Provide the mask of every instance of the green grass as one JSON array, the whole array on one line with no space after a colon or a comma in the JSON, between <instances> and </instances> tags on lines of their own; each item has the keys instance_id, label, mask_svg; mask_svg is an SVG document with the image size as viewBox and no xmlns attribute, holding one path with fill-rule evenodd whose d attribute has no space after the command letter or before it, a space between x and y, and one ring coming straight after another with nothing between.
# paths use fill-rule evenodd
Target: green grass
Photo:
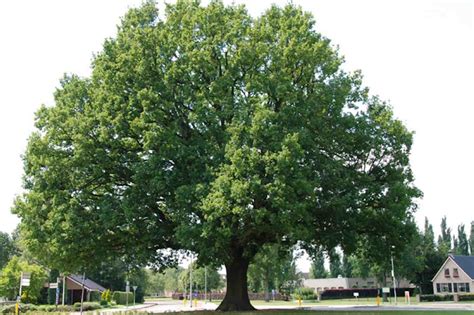
<instances>
[{"instance_id":1,"label":"green grass","mask_svg":"<svg viewBox=\"0 0 474 315\"><path fill-rule=\"evenodd\" d=\"M406 311L317 311L295 310L262 310L255 312L232 312L228 314L235 315L266 315L270 314L283 315L381 315L379 314L386 315L413 314L419 314L440 315L449 315L451 314L456 315L469 314L473 315L473 311ZM179 312L176 314L183 315L215 315L217 312L205 311L194 311L192 312Z\"/></svg>"},{"instance_id":2,"label":"green grass","mask_svg":"<svg viewBox=\"0 0 474 315\"><path fill-rule=\"evenodd\" d=\"M361 298L357 299L353 298L354 299L339 299L316 301L318 300L310 300L302 301L302 307L306 306L343 305L376 305L376 298ZM276 306L274 307L283 306L297 306L298 302L296 300L290 301L272 301L266 302L262 300L251 300L251 304L255 306ZM388 302L381 302L381 306L393 305L394 301L393 299ZM398 300L398 305L406 305L405 301L404 299ZM411 300L411 305L419 304L414 297ZM213 300L212 303L218 305L222 300Z\"/></svg>"}]
</instances>

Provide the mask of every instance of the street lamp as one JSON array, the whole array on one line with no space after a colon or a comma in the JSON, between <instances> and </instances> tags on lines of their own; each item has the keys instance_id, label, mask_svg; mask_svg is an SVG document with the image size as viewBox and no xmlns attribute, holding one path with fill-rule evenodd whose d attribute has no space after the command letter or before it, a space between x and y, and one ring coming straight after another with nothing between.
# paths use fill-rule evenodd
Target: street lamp
<instances>
[{"instance_id":1,"label":"street lamp","mask_svg":"<svg viewBox=\"0 0 474 315\"><path fill-rule=\"evenodd\" d=\"M394 268L393 250L395 247L393 244L391 247L391 252L390 250L391 256L391 262L392 270L391 270L393 285L394 292L394 296L395 306L397 303L397 299L396 286L396 282Z\"/></svg>"},{"instance_id":2,"label":"street lamp","mask_svg":"<svg viewBox=\"0 0 474 315\"><path fill-rule=\"evenodd\" d=\"M192 308L193 296L192 278L192 265L193 259L193 255L191 252L191 260L189 265L190 271L189 270L190 276L189 276L190 278L190 308Z\"/></svg>"}]
</instances>

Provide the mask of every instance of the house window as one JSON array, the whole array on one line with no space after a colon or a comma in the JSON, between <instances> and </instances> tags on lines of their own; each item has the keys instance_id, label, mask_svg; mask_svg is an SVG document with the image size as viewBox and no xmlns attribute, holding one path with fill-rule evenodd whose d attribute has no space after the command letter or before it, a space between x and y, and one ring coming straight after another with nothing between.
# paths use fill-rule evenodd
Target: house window
<instances>
[{"instance_id":1,"label":"house window","mask_svg":"<svg viewBox=\"0 0 474 315\"><path fill-rule=\"evenodd\" d=\"M446 278L449 278L450 277L450 273L449 268L447 268L444 270L444 274Z\"/></svg>"},{"instance_id":2,"label":"house window","mask_svg":"<svg viewBox=\"0 0 474 315\"><path fill-rule=\"evenodd\" d=\"M437 283L436 285L436 289L438 293L441 293L441 288L440 283Z\"/></svg>"},{"instance_id":3,"label":"house window","mask_svg":"<svg viewBox=\"0 0 474 315\"><path fill-rule=\"evenodd\" d=\"M470 292L470 288L469 283L458 283L458 288L459 292L467 293Z\"/></svg>"},{"instance_id":4,"label":"house window","mask_svg":"<svg viewBox=\"0 0 474 315\"><path fill-rule=\"evenodd\" d=\"M453 277L458 278L459 276L458 269L457 268L453 268Z\"/></svg>"},{"instance_id":5,"label":"house window","mask_svg":"<svg viewBox=\"0 0 474 315\"><path fill-rule=\"evenodd\" d=\"M452 284L450 283L441 283L439 284L440 286L440 291L438 292L444 293L448 292L452 292Z\"/></svg>"},{"instance_id":6,"label":"house window","mask_svg":"<svg viewBox=\"0 0 474 315\"><path fill-rule=\"evenodd\" d=\"M458 284L457 283L453 283L453 290L454 292L458 292Z\"/></svg>"}]
</instances>

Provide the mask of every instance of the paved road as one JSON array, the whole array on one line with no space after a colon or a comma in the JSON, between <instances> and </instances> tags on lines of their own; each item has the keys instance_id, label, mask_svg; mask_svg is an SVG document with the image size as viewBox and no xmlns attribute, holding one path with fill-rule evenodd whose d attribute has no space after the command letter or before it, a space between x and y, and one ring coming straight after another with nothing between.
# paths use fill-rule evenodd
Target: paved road
<instances>
[{"instance_id":1,"label":"paved road","mask_svg":"<svg viewBox=\"0 0 474 315\"><path fill-rule=\"evenodd\" d=\"M450 303L424 303L421 305L391 305L378 307L373 305L325 305L305 307L299 308L304 310L335 311L355 311L398 310L412 311L413 310L423 311L446 310L469 310L474 311L474 304ZM139 311L151 313L158 313L201 310L215 310L218 306L213 303L205 303L199 300L197 307L193 304L192 309L189 305L189 302L185 304L181 301L173 300L168 301L164 301L148 302L142 305L132 306L127 309L123 308L110 309L99 312L102 315L112 314L116 312L133 311ZM257 305L256 309L286 309L300 309L295 305L281 306L263 305Z\"/></svg>"}]
</instances>

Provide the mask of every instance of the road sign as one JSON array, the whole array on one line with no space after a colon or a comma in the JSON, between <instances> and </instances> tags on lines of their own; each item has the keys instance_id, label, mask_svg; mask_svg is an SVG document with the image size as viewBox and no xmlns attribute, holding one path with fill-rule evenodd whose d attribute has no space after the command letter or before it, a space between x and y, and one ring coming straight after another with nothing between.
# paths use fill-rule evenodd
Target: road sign
<instances>
[{"instance_id":1,"label":"road sign","mask_svg":"<svg viewBox=\"0 0 474 315\"><path fill-rule=\"evenodd\" d=\"M22 272L21 274L21 278L24 279L30 279L31 277L31 273L29 272Z\"/></svg>"},{"instance_id":2,"label":"road sign","mask_svg":"<svg viewBox=\"0 0 474 315\"><path fill-rule=\"evenodd\" d=\"M54 289L58 288L58 283L49 283L49 287L50 289Z\"/></svg>"},{"instance_id":3,"label":"road sign","mask_svg":"<svg viewBox=\"0 0 474 315\"><path fill-rule=\"evenodd\" d=\"M29 279L22 278L21 281L21 286L30 286L30 279L28 278Z\"/></svg>"},{"instance_id":4,"label":"road sign","mask_svg":"<svg viewBox=\"0 0 474 315\"><path fill-rule=\"evenodd\" d=\"M133 290L136 291L138 287L139 286L132 286Z\"/></svg>"},{"instance_id":5,"label":"road sign","mask_svg":"<svg viewBox=\"0 0 474 315\"><path fill-rule=\"evenodd\" d=\"M130 292L130 286L128 285L126 285L126 291L127 293Z\"/></svg>"},{"instance_id":6,"label":"road sign","mask_svg":"<svg viewBox=\"0 0 474 315\"><path fill-rule=\"evenodd\" d=\"M353 295L353 296L357 298L358 296L359 298L359 293L358 292L354 292Z\"/></svg>"},{"instance_id":7,"label":"road sign","mask_svg":"<svg viewBox=\"0 0 474 315\"><path fill-rule=\"evenodd\" d=\"M383 287L382 290L383 293L390 293L390 288L388 287Z\"/></svg>"}]
</instances>

